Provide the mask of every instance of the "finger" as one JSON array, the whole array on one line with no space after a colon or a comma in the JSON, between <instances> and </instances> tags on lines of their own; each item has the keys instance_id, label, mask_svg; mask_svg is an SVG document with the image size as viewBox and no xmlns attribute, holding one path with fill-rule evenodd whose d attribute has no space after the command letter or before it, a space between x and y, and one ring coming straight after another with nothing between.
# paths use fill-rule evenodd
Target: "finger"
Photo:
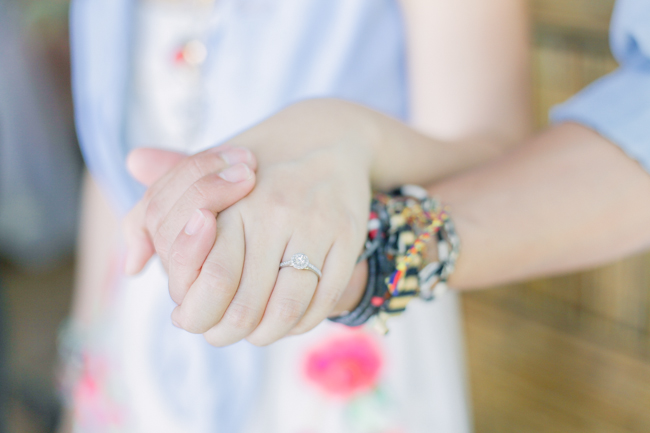
<instances>
[{"instance_id":1,"label":"finger","mask_svg":"<svg viewBox=\"0 0 650 433\"><path fill-rule=\"evenodd\" d=\"M172 169L180 162L188 156L185 154L158 149L142 148L138 148L129 153L126 162L127 168L130 174L139 182L148 187L152 185Z\"/></svg>"},{"instance_id":2,"label":"finger","mask_svg":"<svg viewBox=\"0 0 650 433\"><path fill-rule=\"evenodd\" d=\"M148 183L163 171L167 170L147 191L141 201L144 201L144 211L138 211L125 220L126 243L128 247L126 267L132 273L139 272L153 254L150 240L157 229L160 222L178 199L189 186L205 175L223 170L229 166L244 162L253 170L257 167L257 161L251 152L247 149L224 145L210 149L189 157L173 152L162 151L157 149L137 149L131 152L127 160L127 164L135 177ZM169 169L172 161L177 161L176 165ZM143 231L146 236L140 236ZM160 170L156 164L160 164Z\"/></svg>"},{"instance_id":3,"label":"finger","mask_svg":"<svg viewBox=\"0 0 650 433\"><path fill-rule=\"evenodd\" d=\"M181 304L186 293L197 278L206 259L215 242L216 236L216 220L213 213L204 209L197 209L192 215L182 231L175 240L170 252L169 273L169 291L172 298L177 304Z\"/></svg>"},{"instance_id":4,"label":"finger","mask_svg":"<svg viewBox=\"0 0 650 433\"><path fill-rule=\"evenodd\" d=\"M182 153L152 148L139 148L130 152L127 158L126 163L129 173L138 181L148 187L150 187L165 177L170 177L174 175L173 169L177 168L182 161L192 157L186 154ZM206 155L213 154L218 154L227 165L233 165L240 162L247 163L252 169L256 169L256 161L253 155L247 149L241 148L234 148L230 145L224 144L196 154L193 157L202 158ZM214 170L222 169L224 167L218 167Z\"/></svg>"},{"instance_id":5,"label":"finger","mask_svg":"<svg viewBox=\"0 0 650 433\"><path fill-rule=\"evenodd\" d=\"M239 285L244 261L245 248L244 227L239 213L226 211L221 214L217 220L217 236L215 244L205 261L196 280L192 283L184 296L180 305L172 313L172 320L182 328L193 333L203 333L218 323L235 295Z\"/></svg>"},{"instance_id":6,"label":"finger","mask_svg":"<svg viewBox=\"0 0 650 433\"><path fill-rule=\"evenodd\" d=\"M215 148L187 158L179 165L149 193L150 199L147 208L145 223L148 232L153 235L159 228L162 221L182 195L196 182L200 179L215 173L223 172L230 167L239 167L240 171L242 163L252 170L256 167L255 159L249 150L241 148L232 148L223 152Z\"/></svg>"},{"instance_id":7,"label":"finger","mask_svg":"<svg viewBox=\"0 0 650 433\"><path fill-rule=\"evenodd\" d=\"M309 331L315 327L332 314L336 306L339 302L350 280L355 267L356 256L350 253L357 250L350 245L350 242L338 240L332 247L327 255L323 267L323 275L309 307L299 322L294 326L290 332L291 335L301 334Z\"/></svg>"},{"instance_id":8,"label":"finger","mask_svg":"<svg viewBox=\"0 0 650 433\"><path fill-rule=\"evenodd\" d=\"M150 233L154 233L162 220L185 191L194 183L205 176L222 171L229 167L243 163L253 170L256 166L255 158L249 150L241 148L230 148L224 152L217 148L213 148L195 155L188 157L181 162L148 192L149 200L147 207L146 223Z\"/></svg>"},{"instance_id":9,"label":"finger","mask_svg":"<svg viewBox=\"0 0 650 433\"><path fill-rule=\"evenodd\" d=\"M368 263L366 259L356 265L352 275L343 293L334 309L328 316L338 316L353 310L358 306L365 292L368 281Z\"/></svg>"},{"instance_id":10,"label":"finger","mask_svg":"<svg viewBox=\"0 0 650 433\"><path fill-rule=\"evenodd\" d=\"M143 202L138 202L124 219L122 225L126 246L126 256L124 270L127 275L134 275L142 269L155 252L153 244L144 227L140 222L144 220L145 210L145 206Z\"/></svg>"},{"instance_id":11,"label":"finger","mask_svg":"<svg viewBox=\"0 0 650 433\"><path fill-rule=\"evenodd\" d=\"M132 275L141 270L155 252L153 245L142 223L145 219L146 207L140 200L124 219L122 226L125 237L126 247L125 274ZM187 156L181 153L152 149L135 149L128 155L126 164L129 171L135 179L147 186L152 184L162 177Z\"/></svg>"},{"instance_id":12,"label":"finger","mask_svg":"<svg viewBox=\"0 0 650 433\"><path fill-rule=\"evenodd\" d=\"M138 211L125 220L125 228L126 242L128 246L126 268L130 270L131 274L139 272L154 252L150 247L153 235L158 228L161 220L167 215L173 205L192 183L208 174L221 171L231 165L237 165L239 161L247 161L247 165L254 171L257 162L251 152L246 149L219 146L184 159L159 179L148 189L143 198L144 206L144 211ZM155 149L138 149L133 151L129 159L131 166L142 166L151 164L151 160L147 160L145 156L153 154L159 155ZM172 155L166 155L167 160L173 159ZM154 170L152 168L140 170ZM144 238L140 233L145 233Z\"/></svg>"},{"instance_id":13,"label":"finger","mask_svg":"<svg viewBox=\"0 0 650 433\"><path fill-rule=\"evenodd\" d=\"M291 267L282 267L279 272L276 283L260 323L256 328L246 339L257 346L262 346L270 344L285 336L301 319L310 305L318 284L318 276L309 269L295 269ZM303 236L296 234L292 238L287 247L282 261L288 261L296 253L309 252L309 261L320 270L330 245L325 239L319 239L319 248L316 248L313 241L309 241L310 236Z\"/></svg>"},{"instance_id":14,"label":"finger","mask_svg":"<svg viewBox=\"0 0 650 433\"><path fill-rule=\"evenodd\" d=\"M255 181L255 174L247 165L240 163L219 173L213 173L203 177L189 187L173 206L156 229L149 229L150 234L154 230L153 244L165 267L168 265L169 250L174 241L193 212L197 209L206 209L212 211L215 215L245 197L253 188Z\"/></svg>"},{"instance_id":15,"label":"finger","mask_svg":"<svg viewBox=\"0 0 650 433\"><path fill-rule=\"evenodd\" d=\"M244 221L246 232L246 246L243 270L239 287L219 322L203 335L209 343L218 347L229 345L245 338L255 329L262 319L266 307L278 275L279 266L291 233L279 231L277 226L274 227L272 222L279 220L270 216L268 219ZM291 228L291 221L282 227Z\"/></svg>"}]
</instances>

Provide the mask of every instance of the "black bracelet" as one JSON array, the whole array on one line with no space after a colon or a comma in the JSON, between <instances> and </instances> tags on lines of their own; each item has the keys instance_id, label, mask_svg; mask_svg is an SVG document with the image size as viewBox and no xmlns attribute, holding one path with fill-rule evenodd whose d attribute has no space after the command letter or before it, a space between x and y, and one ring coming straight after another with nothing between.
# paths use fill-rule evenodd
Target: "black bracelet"
<instances>
[{"instance_id":1,"label":"black bracelet","mask_svg":"<svg viewBox=\"0 0 650 433\"><path fill-rule=\"evenodd\" d=\"M358 305L351 312L338 316L329 318L329 320L341 324L352 327L360 326L364 324L374 315L378 312L378 307L372 304L372 299L374 296L378 278L377 267L377 256L379 253L377 250L367 257L368 267L368 279L364 294Z\"/></svg>"},{"instance_id":2,"label":"black bracelet","mask_svg":"<svg viewBox=\"0 0 650 433\"><path fill-rule=\"evenodd\" d=\"M384 206L373 198L371 205L371 211L376 217L375 238L367 241L363 254L359 257L359 261L368 260L368 279L362 299L352 311L342 315L329 318L330 321L352 327L361 326L378 313L383 302L387 289L385 281L387 276L394 271L394 264L386 258L387 234L390 223L390 218ZM379 298L380 302L376 302Z\"/></svg>"}]
</instances>

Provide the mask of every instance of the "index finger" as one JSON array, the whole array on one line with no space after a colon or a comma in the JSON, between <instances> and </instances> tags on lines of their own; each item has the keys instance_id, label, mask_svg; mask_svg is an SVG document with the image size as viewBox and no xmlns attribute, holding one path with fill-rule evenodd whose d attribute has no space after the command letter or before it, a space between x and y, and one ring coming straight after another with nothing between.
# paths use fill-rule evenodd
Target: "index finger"
<instances>
[{"instance_id":1,"label":"index finger","mask_svg":"<svg viewBox=\"0 0 650 433\"><path fill-rule=\"evenodd\" d=\"M154 235L159 228L163 219L170 211L174 204L189 187L199 179L209 174L218 172L232 165L243 162L254 171L257 165L255 157L249 150L242 148L223 147L219 146L186 158L181 161L172 169L155 182L147 191L142 199L125 219L123 224L127 247L127 259L125 267L127 274L134 274L140 271L155 252L152 242ZM138 156L140 160L134 160L130 157L129 164L134 168L143 163L142 158L148 154L142 150L137 154L131 154Z\"/></svg>"}]
</instances>

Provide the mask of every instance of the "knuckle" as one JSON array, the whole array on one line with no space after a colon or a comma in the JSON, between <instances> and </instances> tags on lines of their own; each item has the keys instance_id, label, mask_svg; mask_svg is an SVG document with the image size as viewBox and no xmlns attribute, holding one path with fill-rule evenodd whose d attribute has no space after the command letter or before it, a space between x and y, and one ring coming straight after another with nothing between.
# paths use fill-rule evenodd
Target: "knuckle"
<instances>
[{"instance_id":1,"label":"knuckle","mask_svg":"<svg viewBox=\"0 0 650 433\"><path fill-rule=\"evenodd\" d=\"M257 334L250 334L246 339L249 343L257 347L262 347L267 346L271 344L276 341L276 339L272 339L267 336L261 336Z\"/></svg>"},{"instance_id":2,"label":"knuckle","mask_svg":"<svg viewBox=\"0 0 650 433\"><path fill-rule=\"evenodd\" d=\"M324 315L327 315L332 312L338 303L340 299L342 294L342 290L325 290L321 295L319 301L320 306L318 310L322 310Z\"/></svg>"},{"instance_id":3,"label":"knuckle","mask_svg":"<svg viewBox=\"0 0 650 433\"><path fill-rule=\"evenodd\" d=\"M192 334L200 334L204 332L208 329L201 320L202 314L201 308L194 304L189 305L180 305L180 313L177 318L180 328Z\"/></svg>"},{"instance_id":4,"label":"knuckle","mask_svg":"<svg viewBox=\"0 0 650 433\"><path fill-rule=\"evenodd\" d=\"M342 294L343 290L326 290L319 294L313 309L308 314L304 316L302 320L293 327L291 333L293 335L298 335L306 333L310 331L327 318L334 310L338 303Z\"/></svg>"},{"instance_id":5,"label":"knuckle","mask_svg":"<svg viewBox=\"0 0 650 433\"><path fill-rule=\"evenodd\" d=\"M187 265L188 261L186 255L182 253L183 252L177 250L172 253L171 252L170 260L173 264L180 267L184 267Z\"/></svg>"},{"instance_id":6,"label":"knuckle","mask_svg":"<svg viewBox=\"0 0 650 433\"><path fill-rule=\"evenodd\" d=\"M148 202L145 212L144 217L144 223L147 228L150 232L154 232L158 228L159 223L163 216L163 211L161 207L159 202L155 198Z\"/></svg>"},{"instance_id":7,"label":"knuckle","mask_svg":"<svg viewBox=\"0 0 650 433\"><path fill-rule=\"evenodd\" d=\"M231 269L220 262L214 259L209 256L204 263L201 270L201 276L205 283L210 285L213 287L234 287L238 286L239 279Z\"/></svg>"},{"instance_id":8,"label":"knuckle","mask_svg":"<svg viewBox=\"0 0 650 433\"><path fill-rule=\"evenodd\" d=\"M366 231L365 222L361 224L358 217L350 212L345 212L340 215L339 226L341 227L341 231L347 238L354 239L358 238L359 233L363 233L365 237L365 229ZM361 227L363 224L363 230Z\"/></svg>"},{"instance_id":9,"label":"knuckle","mask_svg":"<svg viewBox=\"0 0 650 433\"><path fill-rule=\"evenodd\" d=\"M157 254L162 258L168 257L171 248L172 242L166 235L163 230L157 230L153 238L153 243Z\"/></svg>"},{"instance_id":10,"label":"knuckle","mask_svg":"<svg viewBox=\"0 0 650 433\"><path fill-rule=\"evenodd\" d=\"M184 169L188 172L190 177L194 179L200 179L208 173L206 173L204 161L205 155L199 154L191 157L186 160Z\"/></svg>"},{"instance_id":11,"label":"knuckle","mask_svg":"<svg viewBox=\"0 0 650 433\"><path fill-rule=\"evenodd\" d=\"M257 347L262 348L271 345L281 339L279 338L265 338L261 339L247 338L246 340L251 344Z\"/></svg>"},{"instance_id":12,"label":"knuckle","mask_svg":"<svg viewBox=\"0 0 650 433\"><path fill-rule=\"evenodd\" d=\"M269 209L272 217L277 220L286 220L294 215L295 210L293 206L285 199L280 201L269 201L267 209Z\"/></svg>"},{"instance_id":13,"label":"knuckle","mask_svg":"<svg viewBox=\"0 0 650 433\"><path fill-rule=\"evenodd\" d=\"M219 186L222 180L217 173L209 173L199 179L190 186L185 196L191 201L193 205L199 208L210 208L212 203L219 192Z\"/></svg>"},{"instance_id":14,"label":"knuckle","mask_svg":"<svg viewBox=\"0 0 650 433\"><path fill-rule=\"evenodd\" d=\"M215 329L210 329L212 330L209 330L203 334L204 339L211 345L215 347L223 347L229 344L229 342L224 341L224 339L220 336L221 335L213 330Z\"/></svg>"},{"instance_id":15,"label":"knuckle","mask_svg":"<svg viewBox=\"0 0 650 433\"><path fill-rule=\"evenodd\" d=\"M306 308L303 302L298 301L293 299L286 298L279 301L274 311L274 318L278 321L283 324L292 324L298 321L302 316Z\"/></svg>"},{"instance_id":16,"label":"knuckle","mask_svg":"<svg viewBox=\"0 0 650 433\"><path fill-rule=\"evenodd\" d=\"M272 233L276 232L280 227L285 228L289 228L294 226L297 212L292 212L288 206L278 205L275 203L262 204L260 208L265 209L265 217L260 219L255 209L250 206L243 212L245 220L249 220L249 224L254 225L258 225L261 231Z\"/></svg>"},{"instance_id":17,"label":"knuckle","mask_svg":"<svg viewBox=\"0 0 650 433\"><path fill-rule=\"evenodd\" d=\"M223 168L226 164L217 153L208 151L206 152L202 152L187 159L184 167L188 172L190 177L197 180L215 173L219 169Z\"/></svg>"},{"instance_id":18,"label":"knuckle","mask_svg":"<svg viewBox=\"0 0 650 433\"><path fill-rule=\"evenodd\" d=\"M294 327L292 329L290 334L293 335L299 335L304 334L310 331L316 327L320 322L320 321L317 322L312 320L310 321L304 321L299 323Z\"/></svg>"},{"instance_id":19,"label":"knuckle","mask_svg":"<svg viewBox=\"0 0 650 433\"><path fill-rule=\"evenodd\" d=\"M229 328L234 328L236 331L249 333L251 331L256 327L259 322L260 316L256 309L248 305L239 302L233 301L226 311L222 320L222 323L226 324Z\"/></svg>"},{"instance_id":20,"label":"knuckle","mask_svg":"<svg viewBox=\"0 0 650 433\"><path fill-rule=\"evenodd\" d=\"M193 334L200 334L206 332L206 327L201 323L195 319L194 320L194 315L186 315L182 323L182 328L186 331Z\"/></svg>"},{"instance_id":21,"label":"knuckle","mask_svg":"<svg viewBox=\"0 0 650 433\"><path fill-rule=\"evenodd\" d=\"M311 210L309 218L310 224L317 230L324 230L329 227L331 229L333 222L336 222L336 218L332 214L331 209L321 208L319 207Z\"/></svg>"},{"instance_id":22,"label":"knuckle","mask_svg":"<svg viewBox=\"0 0 650 433\"><path fill-rule=\"evenodd\" d=\"M210 183L211 178L210 176L206 176L193 183L188 190L188 196L192 201L194 203L198 205L198 207L204 207L203 205L208 202L209 199L212 194L211 193Z\"/></svg>"}]
</instances>

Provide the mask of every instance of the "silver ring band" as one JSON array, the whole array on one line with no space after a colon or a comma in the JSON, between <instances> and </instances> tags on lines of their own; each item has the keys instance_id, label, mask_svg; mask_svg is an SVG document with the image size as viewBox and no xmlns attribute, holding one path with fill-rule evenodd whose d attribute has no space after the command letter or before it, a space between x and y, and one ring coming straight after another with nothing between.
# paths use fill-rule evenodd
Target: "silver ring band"
<instances>
[{"instance_id":1,"label":"silver ring band","mask_svg":"<svg viewBox=\"0 0 650 433\"><path fill-rule=\"evenodd\" d=\"M287 267L292 267L299 270L309 270L316 274L319 279L323 276L320 270L310 263L308 258L305 254L297 253L292 256L290 260L286 261L280 263L280 268Z\"/></svg>"}]
</instances>

